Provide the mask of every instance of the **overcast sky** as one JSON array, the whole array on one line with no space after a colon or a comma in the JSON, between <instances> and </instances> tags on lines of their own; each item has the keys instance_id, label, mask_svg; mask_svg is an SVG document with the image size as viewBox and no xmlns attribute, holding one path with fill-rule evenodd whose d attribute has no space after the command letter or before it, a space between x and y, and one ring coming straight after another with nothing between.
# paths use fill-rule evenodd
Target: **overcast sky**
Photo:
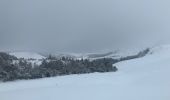
<instances>
[{"instance_id":1,"label":"overcast sky","mask_svg":"<svg viewBox=\"0 0 170 100\"><path fill-rule=\"evenodd\" d=\"M166 44L170 43L170 0L0 0L0 50L5 50L14 51L18 50L25 51L53 52L93 52L102 50L107 49L116 49L124 47L131 48L131 47L136 48L148 46L152 46L162 44Z\"/></svg>"}]
</instances>

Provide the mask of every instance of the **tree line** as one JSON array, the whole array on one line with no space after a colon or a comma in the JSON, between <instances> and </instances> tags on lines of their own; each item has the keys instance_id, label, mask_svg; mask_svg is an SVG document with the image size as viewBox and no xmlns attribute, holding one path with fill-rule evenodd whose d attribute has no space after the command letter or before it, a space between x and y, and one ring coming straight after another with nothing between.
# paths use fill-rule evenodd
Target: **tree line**
<instances>
[{"instance_id":1,"label":"tree line","mask_svg":"<svg viewBox=\"0 0 170 100\"><path fill-rule=\"evenodd\" d=\"M10 81L24 79L35 79L40 78L57 76L75 74L91 73L96 72L114 72L118 70L117 68L112 66L113 62L113 60L109 58L105 58L91 61L87 59L85 59L77 60L65 57L63 57L60 59L58 59L54 57L49 56L48 58L44 59L43 60L41 65L32 65L31 63L24 59L18 59L15 57L1 52L0 55L0 80L3 81ZM16 61L18 62L15 62Z\"/></svg>"},{"instance_id":2,"label":"tree line","mask_svg":"<svg viewBox=\"0 0 170 100\"><path fill-rule=\"evenodd\" d=\"M51 55L45 59L44 58L42 62L40 65L34 64L25 59L19 59L16 57L3 52L0 52L0 81L10 81L23 79L27 80L28 79L34 79L48 77L60 76L74 74L81 74L88 73L101 72L99 73L108 72L115 72L119 69L115 66L112 65L114 64L121 61L128 60L145 56L149 51L149 49L145 49L147 50L144 50L135 55L124 57L118 59L108 58L103 58L94 60L84 59L79 60L65 57L63 57L59 59Z\"/></svg>"}]
</instances>

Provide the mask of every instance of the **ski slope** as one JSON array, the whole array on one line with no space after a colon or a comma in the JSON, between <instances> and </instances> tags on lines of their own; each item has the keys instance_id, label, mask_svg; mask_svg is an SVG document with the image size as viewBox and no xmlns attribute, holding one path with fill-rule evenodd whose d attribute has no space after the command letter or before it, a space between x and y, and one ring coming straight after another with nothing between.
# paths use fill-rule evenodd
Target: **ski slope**
<instances>
[{"instance_id":1,"label":"ski slope","mask_svg":"<svg viewBox=\"0 0 170 100\"><path fill-rule=\"evenodd\" d=\"M169 79L170 73L170 46L159 46L161 47L156 47L151 50L150 54L142 58L125 61L115 64L118 68L118 72L102 73L98 73L79 75L62 76L60 77L48 78L33 80L24 81L20 81L4 83L0 83L0 100L170 100L170 77Z\"/></svg>"}]
</instances>

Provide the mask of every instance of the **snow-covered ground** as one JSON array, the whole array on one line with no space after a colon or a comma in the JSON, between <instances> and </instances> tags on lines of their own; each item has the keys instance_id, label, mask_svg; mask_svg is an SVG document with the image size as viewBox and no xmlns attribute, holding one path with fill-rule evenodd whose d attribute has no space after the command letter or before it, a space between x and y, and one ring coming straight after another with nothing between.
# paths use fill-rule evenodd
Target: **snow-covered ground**
<instances>
[{"instance_id":1,"label":"snow-covered ground","mask_svg":"<svg viewBox=\"0 0 170 100\"><path fill-rule=\"evenodd\" d=\"M150 54L142 58L125 61L115 64L118 68L118 72L102 73L98 73L79 75L74 75L58 77L41 79L24 81L20 81L4 83L0 83L0 100L170 100L170 77L169 79L170 73L170 46L162 46L160 47L152 48Z\"/></svg>"}]
</instances>

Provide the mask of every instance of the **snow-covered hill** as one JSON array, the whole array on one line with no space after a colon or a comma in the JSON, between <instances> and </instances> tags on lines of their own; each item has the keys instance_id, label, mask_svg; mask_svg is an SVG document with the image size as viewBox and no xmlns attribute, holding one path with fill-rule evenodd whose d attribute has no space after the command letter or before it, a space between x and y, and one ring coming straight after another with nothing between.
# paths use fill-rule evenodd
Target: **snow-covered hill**
<instances>
[{"instance_id":1,"label":"snow-covered hill","mask_svg":"<svg viewBox=\"0 0 170 100\"><path fill-rule=\"evenodd\" d=\"M58 58L65 57L76 59L93 59L91 60L95 59L108 58L118 59L119 58L135 55L137 54L141 51L143 50L136 50L132 49L134 50L116 50L104 51L96 53L57 53L53 55Z\"/></svg>"},{"instance_id":2,"label":"snow-covered hill","mask_svg":"<svg viewBox=\"0 0 170 100\"><path fill-rule=\"evenodd\" d=\"M37 53L31 52L12 52L8 54L18 57L17 58L31 59L44 59L45 57Z\"/></svg>"},{"instance_id":3,"label":"snow-covered hill","mask_svg":"<svg viewBox=\"0 0 170 100\"><path fill-rule=\"evenodd\" d=\"M41 55L37 53L31 52L13 52L9 53L9 54L14 56L18 58L18 59L23 58L29 63L31 63L34 67L35 63L37 65L39 65L43 62L41 61L47 57ZM20 61L16 60L14 61L13 62L13 63L17 63Z\"/></svg>"},{"instance_id":4,"label":"snow-covered hill","mask_svg":"<svg viewBox=\"0 0 170 100\"><path fill-rule=\"evenodd\" d=\"M115 59L123 57L135 55L139 53L139 52L143 50L136 50L132 49L134 50L116 50L104 51L96 53L55 53L51 54L51 55L57 57L55 58L59 58L66 57L76 59L93 59L108 58L115 58ZM32 59L44 59L50 55L47 54L45 54L41 55L41 54L33 52L10 52L9 54L18 57L16 58ZM44 56L42 55L46 55L47 56Z\"/></svg>"},{"instance_id":5,"label":"snow-covered hill","mask_svg":"<svg viewBox=\"0 0 170 100\"><path fill-rule=\"evenodd\" d=\"M0 100L58 100L114 100L170 100L170 77L169 79L170 73L170 46L162 46L160 47L152 48L150 54L142 58L125 61L115 64L119 68L118 72L114 73L110 72L111 73L98 73L79 75L74 75L58 77L42 79L25 81L21 81L5 83L0 83Z\"/></svg>"}]
</instances>

